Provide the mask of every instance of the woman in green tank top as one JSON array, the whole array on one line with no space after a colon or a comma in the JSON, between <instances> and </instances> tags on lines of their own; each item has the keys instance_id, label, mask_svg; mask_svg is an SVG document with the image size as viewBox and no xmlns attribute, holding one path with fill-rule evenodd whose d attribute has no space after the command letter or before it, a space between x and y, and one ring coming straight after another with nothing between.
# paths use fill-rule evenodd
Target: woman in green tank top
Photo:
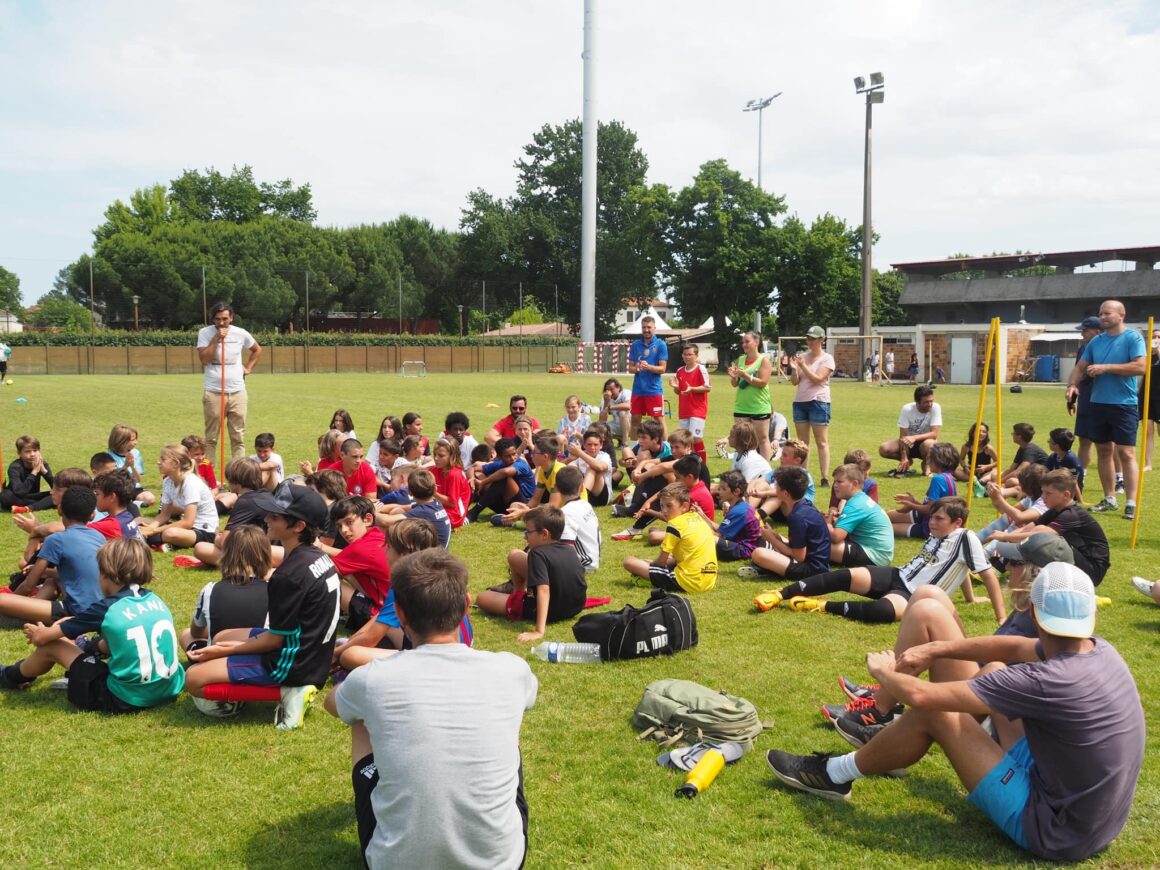
<instances>
[{"instance_id":1,"label":"woman in green tank top","mask_svg":"<svg viewBox=\"0 0 1160 870\"><path fill-rule=\"evenodd\" d=\"M758 437L759 451L766 460L770 459L772 451L769 436L769 423L772 413L772 408L769 384L772 374L772 365L770 359L760 352L760 335L751 331L742 334L741 340L743 353L728 369L731 383L736 389L734 409L734 423L746 421L752 425Z\"/></svg>"}]
</instances>

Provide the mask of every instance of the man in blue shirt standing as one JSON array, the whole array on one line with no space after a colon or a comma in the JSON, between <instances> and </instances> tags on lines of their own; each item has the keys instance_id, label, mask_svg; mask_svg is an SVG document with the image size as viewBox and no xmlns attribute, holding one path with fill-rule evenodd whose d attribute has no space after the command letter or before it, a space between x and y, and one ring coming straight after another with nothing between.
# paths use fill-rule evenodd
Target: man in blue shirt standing
<instances>
[{"instance_id":1,"label":"man in blue shirt standing","mask_svg":"<svg viewBox=\"0 0 1160 870\"><path fill-rule=\"evenodd\" d=\"M1143 337L1136 331L1125 328L1125 307L1118 300L1107 300L1100 306L1099 319L1104 331L1092 339L1085 348L1069 379L1066 398L1078 397L1080 381L1086 374L1093 382L1088 409L1090 436L1097 449L1099 475L1105 497L1091 509L1096 512L1113 511L1118 507L1115 495L1115 459L1117 454L1122 466L1126 499L1123 518L1134 519L1136 506L1135 501L1138 466L1135 451L1139 418L1137 399L1137 377L1144 374L1147 351Z\"/></svg>"},{"instance_id":2,"label":"man in blue shirt standing","mask_svg":"<svg viewBox=\"0 0 1160 870\"><path fill-rule=\"evenodd\" d=\"M649 314L641 318L641 338L634 341L629 349L629 368L634 374L631 395L630 437L635 441L642 416L650 416L659 420L662 426L663 439L667 439L667 430L665 426L662 376L667 370L668 350L664 341L655 336L655 319Z\"/></svg>"}]
</instances>

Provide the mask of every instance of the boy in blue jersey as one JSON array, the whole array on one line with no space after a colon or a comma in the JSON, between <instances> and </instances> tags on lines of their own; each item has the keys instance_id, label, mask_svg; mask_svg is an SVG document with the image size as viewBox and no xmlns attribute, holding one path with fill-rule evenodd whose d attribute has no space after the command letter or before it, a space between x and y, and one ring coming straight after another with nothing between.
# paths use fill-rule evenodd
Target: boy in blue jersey
<instances>
[{"instance_id":1,"label":"boy in blue jersey","mask_svg":"<svg viewBox=\"0 0 1160 870\"><path fill-rule=\"evenodd\" d=\"M24 625L25 637L37 648L31 655L11 666L0 668L0 689L24 688L58 664L67 669L69 701L80 709L112 713L135 712L171 700L180 692L186 678L178 657L178 642L170 610L155 593L140 588L152 580L152 553L140 538L117 538L101 546L95 555L101 592L106 596L81 611L48 627L41 622ZM99 632L100 641L83 652L73 640L90 631Z\"/></svg>"},{"instance_id":2,"label":"boy in blue jersey","mask_svg":"<svg viewBox=\"0 0 1160 870\"><path fill-rule=\"evenodd\" d=\"M956 482L952 471L960 464L958 450L949 442L941 442L933 445L927 454L926 463L930 476L930 481L924 500L920 503L908 492L896 495L895 500L900 508L888 512L896 537L924 539L930 534L930 517L933 505L943 498L956 496Z\"/></svg>"},{"instance_id":3,"label":"boy in blue jersey","mask_svg":"<svg viewBox=\"0 0 1160 870\"><path fill-rule=\"evenodd\" d=\"M781 511L786 519L788 537L784 538L770 528L762 527L762 533L770 547L755 549L749 554L754 566L747 570L739 569L738 577L753 578L773 574L793 580L800 580L828 570L831 551L831 540L825 518L806 496L808 477L804 467L782 465L774 471L774 484Z\"/></svg>"},{"instance_id":4,"label":"boy in blue jersey","mask_svg":"<svg viewBox=\"0 0 1160 870\"><path fill-rule=\"evenodd\" d=\"M495 445L496 459L483 464L475 473L478 494L475 503L466 515L470 522L476 522L481 511L486 508L497 514L504 514L514 501L527 503L535 492L535 475L528 463L520 456L515 442L507 438L500 438Z\"/></svg>"},{"instance_id":5,"label":"boy in blue jersey","mask_svg":"<svg viewBox=\"0 0 1160 870\"><path fill-rule=\"evenodd\" d=\"M95 555L105 538L100 532L87 527L96 507L96 497L91 486L71 486L61 495L58 509L64 524L64 530L48 536L41 546L34 563L11 594L0 594L0 614L29 622L41 622L48 624L83 611L102 598Z\"/></svg>"},{"instance_id":6,"label":"boy in blue jersey","mask_svg":"<svg viewBox=\"0 0 1160 870\"><path fill-rule=\"evenodd\" d=\"M275 721L281 731L299 728L309 704L329 674L340 610L339 577L332 559L314 545L318 530L328 522L327 508L320 495L306 487L291 486L278 496L261 491L255 503L265 508L267 532L272 543L282 545L285 556L268 581L269 629L233 629L218 633L212 645L187 653L194 665L188 670L186 690L196 698L202 698L207 684L228 683L281 687L281 701Z\"/></svg>"}]
</instances>

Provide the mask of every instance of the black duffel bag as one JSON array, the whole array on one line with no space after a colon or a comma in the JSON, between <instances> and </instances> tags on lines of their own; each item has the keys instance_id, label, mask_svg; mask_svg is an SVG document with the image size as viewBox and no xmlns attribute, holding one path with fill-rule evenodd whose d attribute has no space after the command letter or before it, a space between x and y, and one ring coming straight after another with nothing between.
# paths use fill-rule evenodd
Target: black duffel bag
<instances>
[{"instance_id":1,"label":"black duffel bag","mask_svg":"<svg viewBox=\"0 0 1160 870\"><path fill-rule=\"evenodd\" d=\"M578 642L599 644L602 661L653 657L661 654L670 655L697 645L698 637L695 617L688 599L657 588L642 608L627 605L619 611L583 615L573 626L573 633Z\"/></svg>"}]
</instances>

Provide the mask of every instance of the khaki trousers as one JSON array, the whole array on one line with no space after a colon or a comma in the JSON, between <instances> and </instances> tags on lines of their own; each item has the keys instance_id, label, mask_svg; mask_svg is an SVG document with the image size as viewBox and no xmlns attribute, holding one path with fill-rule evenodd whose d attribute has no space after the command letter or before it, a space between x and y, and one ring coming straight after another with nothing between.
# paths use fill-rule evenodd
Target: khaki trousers
<instances>
[{"instance_id":1,"label":"khaki trousers","mask_svg":"<svg viewBox=\"0 0 1160 870\"><path fill-rule=\"evenodd\" d=\"M231 446L231 458L241 458L246 455L244 441L246 417L248 409L248 398L246 390L226 394L226 426ZM207 458L212 462L216 462L218 457L218 444L221 428L221 404L222 394L218 392L204 391L203 396L203 411L205 423L205 439L208 445ZM218 476L224 475L224 468L217 470Z\"/></svg>"}]
</instances>

